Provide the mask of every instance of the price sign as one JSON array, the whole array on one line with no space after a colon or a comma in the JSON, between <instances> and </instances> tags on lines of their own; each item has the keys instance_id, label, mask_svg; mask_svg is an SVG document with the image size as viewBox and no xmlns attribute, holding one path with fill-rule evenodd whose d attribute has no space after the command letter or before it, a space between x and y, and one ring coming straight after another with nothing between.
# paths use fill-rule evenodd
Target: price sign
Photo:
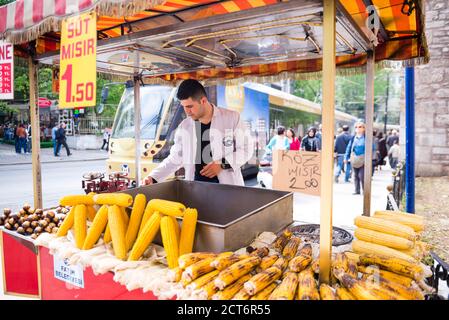
<instances>
[{"instance_id":1,"label":"price sign","mask_svg":"<svg viewBox=\"0 0 449 320\"><path fill-rule=\"evenodd\" d=\"M14 46L10 43L0 40L0 99L14 99L14 89L13 87L14 83L13 78L14 80L13 71L14 73L13 56L14 56L13 51Z\"/></svg>"},{"instance_id":2,"label":"price sign","mask_svg":"<svg viewBox=\"0 0 449 320\"><path fill-rule=\"evenodd\" d=\"M273 189L288 191L298 192L313 195L320 195L321 163L321 154L317 152L297 151L286 151L278 150L273 153Z\"/></svg>"},{"instance_id":3,"label":"price sign","mask_svg":"<svg viewBox=\"0 0 449 320\"><path fill-rule=\"evenodd\" d=\"M69 108L85 106L95 106L96 102L96 16L95 12L91 12L74 17L67 18L62 22L61 39L59 85L60 89L59 102L59 108Z\"/></svg>"}]
</instances>

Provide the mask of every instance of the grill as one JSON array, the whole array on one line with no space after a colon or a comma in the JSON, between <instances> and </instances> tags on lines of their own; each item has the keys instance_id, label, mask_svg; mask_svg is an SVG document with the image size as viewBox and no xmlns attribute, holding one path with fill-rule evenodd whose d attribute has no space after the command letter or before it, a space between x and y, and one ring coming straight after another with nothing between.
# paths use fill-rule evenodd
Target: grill
<instances>
[{"instance_id":1,"label":"grill","mask_svg":"<svg viewBox=\"0 0 449 320\"><path fill-rule=\"evenodd\" d=\"M300 225L289 227L289 228L293 233L296 236L300 237L304 242L319 243L320 231L320 224L306 224L304 225ZM347 231L343 229L337 227L333 227L333 231L332 244L334 246L339 246L343 245L348 244L353 240L353 236Z\"/></svg>"}]
</instances>

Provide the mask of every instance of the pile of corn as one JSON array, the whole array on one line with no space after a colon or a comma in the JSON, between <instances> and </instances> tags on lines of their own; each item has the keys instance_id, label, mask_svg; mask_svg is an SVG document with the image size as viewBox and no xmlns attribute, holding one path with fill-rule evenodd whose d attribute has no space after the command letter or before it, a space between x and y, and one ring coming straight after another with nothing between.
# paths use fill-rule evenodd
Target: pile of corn
<instances>
[{"instance_id":1,"label":"pile of corn","mask_svg":"<svg viewBox=\"0 0 449 320\"><path fill-rule=\"evenodd\" d=\"M353 223L358 227L355 231L356 240L352 242L353 251L362 254L369 254L373 253L392 258L398 258L412 262L418 262L428 254L428 248L427 244L419 240L420 234L424 229L424 222L423 217L413 214L391 211L376 211L373 217L358 216Z\"/></svg>"},{"instance_id":2,"label":"pile of corn","mask_svg":"<svg viewBox=\"0 0 449 320\"><path fill-rule=\"evenodd\" d=\"M300 238L295 236L287 229L273 241L269 248L264 247L247 254L237 254L232 252L216 253L201 252L186 254L179 257L177 268L171 270L170 280L178 283L195 296L203 299L224 300L351 300L416 299L424 299L423 291L420 286L425 274L421 266L399 258L387 258L374 254L365 254L359 255L353 252L339 253L334 256L332 262L332 286L318 283L319 261L312 258L312 246L301 242Z\"/></svg>"},{"instance_id":3,"label":"pile of corn","mask_svg":"<svg viewBox=\"0 0 449 320\"><path fill-rule=\"evenodd\" d=\"M177 266L179 255L192 252L197 219L198 214L196 209L186 208L182 203L158 199L152 199L147 203L145 195L139 194L133 199L131 195L120 193L107 193L103 194L74 195L63 197L60 201L61 205L71 206L71 209L58 231L57 236L66 236L69 230L73 227L75 240L77 248L84 250L90 249L98 242L103 232L103 239L105 243L112 242L115 256L119 259L131 261L139 260L145 251L154 239L160 229L169 267L173 268ZM133 204L130 217L125 210ZM182 230L176 218L182 218ZM92 221L91 226L87 228L87 220ZM101 206L96 212L95 205Z\"/></svg>"}]
</instances>

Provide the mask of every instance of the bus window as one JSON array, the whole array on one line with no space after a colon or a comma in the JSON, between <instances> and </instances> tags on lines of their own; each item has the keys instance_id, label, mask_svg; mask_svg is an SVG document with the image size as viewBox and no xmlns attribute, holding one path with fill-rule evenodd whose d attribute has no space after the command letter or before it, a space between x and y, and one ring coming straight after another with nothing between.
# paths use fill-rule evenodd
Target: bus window
<instances>
[{"instance_id":1,"label":"bus window","mask_svg":"<svg viewBox=\"0 0 449 320\"><path fill-rule=\"evenodd\" d=\"M140 88L141 94L141 139L154 139L156 134L159 123L162 115L164 103L169 97L172 88L159 86L145 86ZM134 125L134 93L133 88L127 88L121 102L118 108L114 128L112 134L112 138L135 138Z\"/></svg>"}]
</instances>

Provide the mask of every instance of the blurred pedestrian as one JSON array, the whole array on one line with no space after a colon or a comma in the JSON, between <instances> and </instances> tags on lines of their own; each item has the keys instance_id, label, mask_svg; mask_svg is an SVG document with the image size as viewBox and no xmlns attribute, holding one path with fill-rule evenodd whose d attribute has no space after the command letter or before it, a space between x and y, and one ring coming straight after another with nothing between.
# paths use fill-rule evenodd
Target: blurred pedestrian
<instances>
[{"instance_id":1,"label":"blurred pedestrian","mask_svg":"<svg viewBox=\"0 0 449 320\"><path fill-rule=\"evenodd\" d=\"M316 135L318 130L314 127L310 127L307 132L307 135L302 139L301 146L301 150L306 151L311 151L315 152L320 151L320 142Z\"/></svg>"},{"instance_id":2,"label":"blurred pedestrian","mask_svg":"<svg viewBox=\"0 0 449 320\"><path fill-rule=\"evenodd\" d=\"M351 166L350 162L344 163L344 158L346 151L348 145L352 138L351 134L349 132L349 126L345 125L342 128L342 133L337 136L335 142L334 151L337 156L337 167L334 178L336 183L340 182L338 181L339 177L344 168L345 176L345 182L349 182L351 170Z\"/></svg>"},{"instance_id":3,"label":"blurred pedestrian","mask_svg":"<svg viewBox=\"0 0 449 320\"><path fill-rule=\"evenodd\" d=\"M72 154L66 142L66 138L65 129L66 125L63 121L63 123L61 123L59 128L56 133L57 146L57 150L61 150L60 149L62 144L65 148L67 153L67 156L71 156ZM59 156L59 151L58 152L55 156Z\"/></svg>"},{"instance_id":4,"label":"blurred pedestrian","mask_svg":"<svg viewBox=\"0 0 449 320\"><path fill-rule=\"evenodd\" d=\"M272 154L273 150L289 150L290 146L288 138L285 135L285 127L281 126L280 125L277 129L277 135L273 136L270 140L268 144L265 149L267 154Z\"/></svg>"},{"instance_id":5,"label":"blurred pedestrian","mask_svg":"<svg viewBox=\"0 0 449 320\"><path fill-rule=\"evenodd\" d=\"M59 128L59 127L56 123L51 130L51 137L52 139L54 152L54 156L58 156L57 155L59 152L58 145L56 137L56 134Z\"/></svg>"},{"instance_id":6,"label":"blurred pedestrian","mask_svg":"<svg viewBox=\"0 0 449 320\"><path fill-rule=\"evenodd\" d=\"M296 135L293 129L291 128L290 127L287 131L287 137L290 145L289 150L300 150L301 142L296 136Z\"/></svg>"},{"instance_id":7,"label":"blurred pedestrian","mask_svg":"<svg viewBox=\"0 0 449 320\"><path fill-rule=\"evenodd\" d=\"M22 149L24 150L24 153L27 153L27 132L24 125L22 124L20 124L17 129L16 132L16 134L18 138L18 145L19 143L18 153L21 153Z\"/></svg>"},{"instance_id":8,"label":"blurred pedestrian","mask_svg":"<svg viewBox=\"0 0 449 320\"><path fill-rule=\"evenodd\" d=\"M393 170L394 170L397 168L398 160L399 162L400 152L399 141L395 141L393 146L392 146L388 152L388 153L391 157L392 161L391 159L390 165Z\"/></svg>"},{"instance_id":9,"label":"blurred pedestrian","mask_svg":"<svg viewBox=\"0 0 449 320\"><path fill-rule=\"evenodd\" d=\"M103 132L103 144L101 148L102 151L106 145L106 149L104 150L108 151L110 135L110 129L106 127Z\"/></svg>"},{"instance_id":10,"label":"blurred pedestrian","mask_svg":"<svg viewBox=\"0 0 449 320\"><path fill-rule=\"evenodd\" d=\"M380 171L383 165L385 165L385 157L387 157L388 153L387 147L386 144L386 140L383 134L383 132L379 132L377 136L378 140L378 167Z\"/></svg>"}]
</instances>

